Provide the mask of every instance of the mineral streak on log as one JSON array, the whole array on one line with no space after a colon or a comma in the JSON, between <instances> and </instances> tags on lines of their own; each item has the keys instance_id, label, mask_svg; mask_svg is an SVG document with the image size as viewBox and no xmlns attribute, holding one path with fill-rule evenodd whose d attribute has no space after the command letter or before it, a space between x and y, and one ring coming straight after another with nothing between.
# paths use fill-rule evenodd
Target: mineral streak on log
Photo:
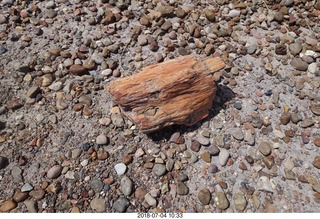
<instances>
[{"instance_id":1,"label":"mineral streak on log","mask_svg":"<svg viewBox=\"0 0 320 219\"><path fill-rule=\"evenodd\" d=\"M216 93L217 87L212 76L213 73L222 69L225 65L223 61L218 57L210 58L199 58L189 55L145 67L142 72L123 78L121 78L111 83L107 88L113 99L115 104L119 106L124 114L136 124L142 132L148 133L174 124L185 125L189 126L208 116L210 110Z\"/></svg>"}]
</instances>

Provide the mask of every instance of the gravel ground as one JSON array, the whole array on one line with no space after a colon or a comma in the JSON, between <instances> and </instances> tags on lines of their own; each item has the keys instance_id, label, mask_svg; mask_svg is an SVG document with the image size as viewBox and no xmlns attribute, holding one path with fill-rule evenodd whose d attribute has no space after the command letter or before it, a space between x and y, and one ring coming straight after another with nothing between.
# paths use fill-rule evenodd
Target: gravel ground
<instances>
[{"instance_id":1,"label":"gravel ground","mask_svg":"<svg viewBox=\"0 0 320 219\"><path fill-rule=\"evenodd\" d=\"M320 162L320 69L320 0L250 0L246 1L208 0L191 1L185 0L130 0L58 0L42 1L2 0L0 4L0 212L256 212L319 212L320 194L319 174ZM191 127L173 126L148 135L142 133L127 119L120 114L118 106L114 106L105 88L111 81L139 72L145 66L190 54L199 57L221 56L227 66L217 74L219 89L209 117Z\"/></svg>"}]
</instances>

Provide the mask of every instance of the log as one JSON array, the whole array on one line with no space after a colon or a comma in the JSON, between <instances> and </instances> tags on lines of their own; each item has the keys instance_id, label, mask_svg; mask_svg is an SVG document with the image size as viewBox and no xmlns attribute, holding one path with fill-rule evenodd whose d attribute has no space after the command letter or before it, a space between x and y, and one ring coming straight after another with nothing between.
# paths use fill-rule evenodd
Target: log
<instances>
[{"instance_id":1,"label":"log","mask_svg":"<svg viewBox=\"0 0 320 219\"><path fill-rule=\"evenodd\" d=\"M189 55L145 67L141 72L127 77L121 78L111 83L107 88L115 104L119 106L124 115L134 122L139 129L146 134L154 131L174 124L190 126L207 117L212 106L217 87L214 79L212 73L221 70L225 65L223 61L218 57L210 58L199 58Z\"/></svg>"}]
</instances>

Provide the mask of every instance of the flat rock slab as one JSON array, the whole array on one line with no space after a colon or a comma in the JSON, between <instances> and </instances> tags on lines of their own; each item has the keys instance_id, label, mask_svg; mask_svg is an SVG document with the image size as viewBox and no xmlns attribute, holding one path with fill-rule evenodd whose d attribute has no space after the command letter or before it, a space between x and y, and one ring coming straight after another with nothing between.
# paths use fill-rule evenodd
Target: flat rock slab
<instances>
[{"instance_id":1,"label":"flat rock slab","mask_svg":"<svg viewBox=\"0 0 320 219\"><path fill-rule=\"evenodd\" d=\"M111 83L107 88L113 99L115 104L119 106L124 114L135 123L142 132L147 133L175 124L191 126L192 125L208 116L210 110L216 93L217 87L212 73L221 70L225 65L223 61L218 57L210 58L197 58L190 55L148 66L144 68L142 72L123 78L121 78Z\"/></svg>"}]
</instances>

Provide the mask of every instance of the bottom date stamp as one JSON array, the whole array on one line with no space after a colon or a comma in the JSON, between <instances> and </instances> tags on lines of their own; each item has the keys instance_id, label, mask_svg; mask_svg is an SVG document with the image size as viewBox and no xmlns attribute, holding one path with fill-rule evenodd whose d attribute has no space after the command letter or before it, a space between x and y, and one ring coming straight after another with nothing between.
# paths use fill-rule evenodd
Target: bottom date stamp
<instances>
[{"instance_id":1,"label":"bottom date stamp","mask_svg":"<svg viewBox=\"0 0 320 219\"><path fill-rule=\"evenodd\" d=\"M183 218L183 213L137 213L137 218Z\"/></svg>"}]
</instances>

